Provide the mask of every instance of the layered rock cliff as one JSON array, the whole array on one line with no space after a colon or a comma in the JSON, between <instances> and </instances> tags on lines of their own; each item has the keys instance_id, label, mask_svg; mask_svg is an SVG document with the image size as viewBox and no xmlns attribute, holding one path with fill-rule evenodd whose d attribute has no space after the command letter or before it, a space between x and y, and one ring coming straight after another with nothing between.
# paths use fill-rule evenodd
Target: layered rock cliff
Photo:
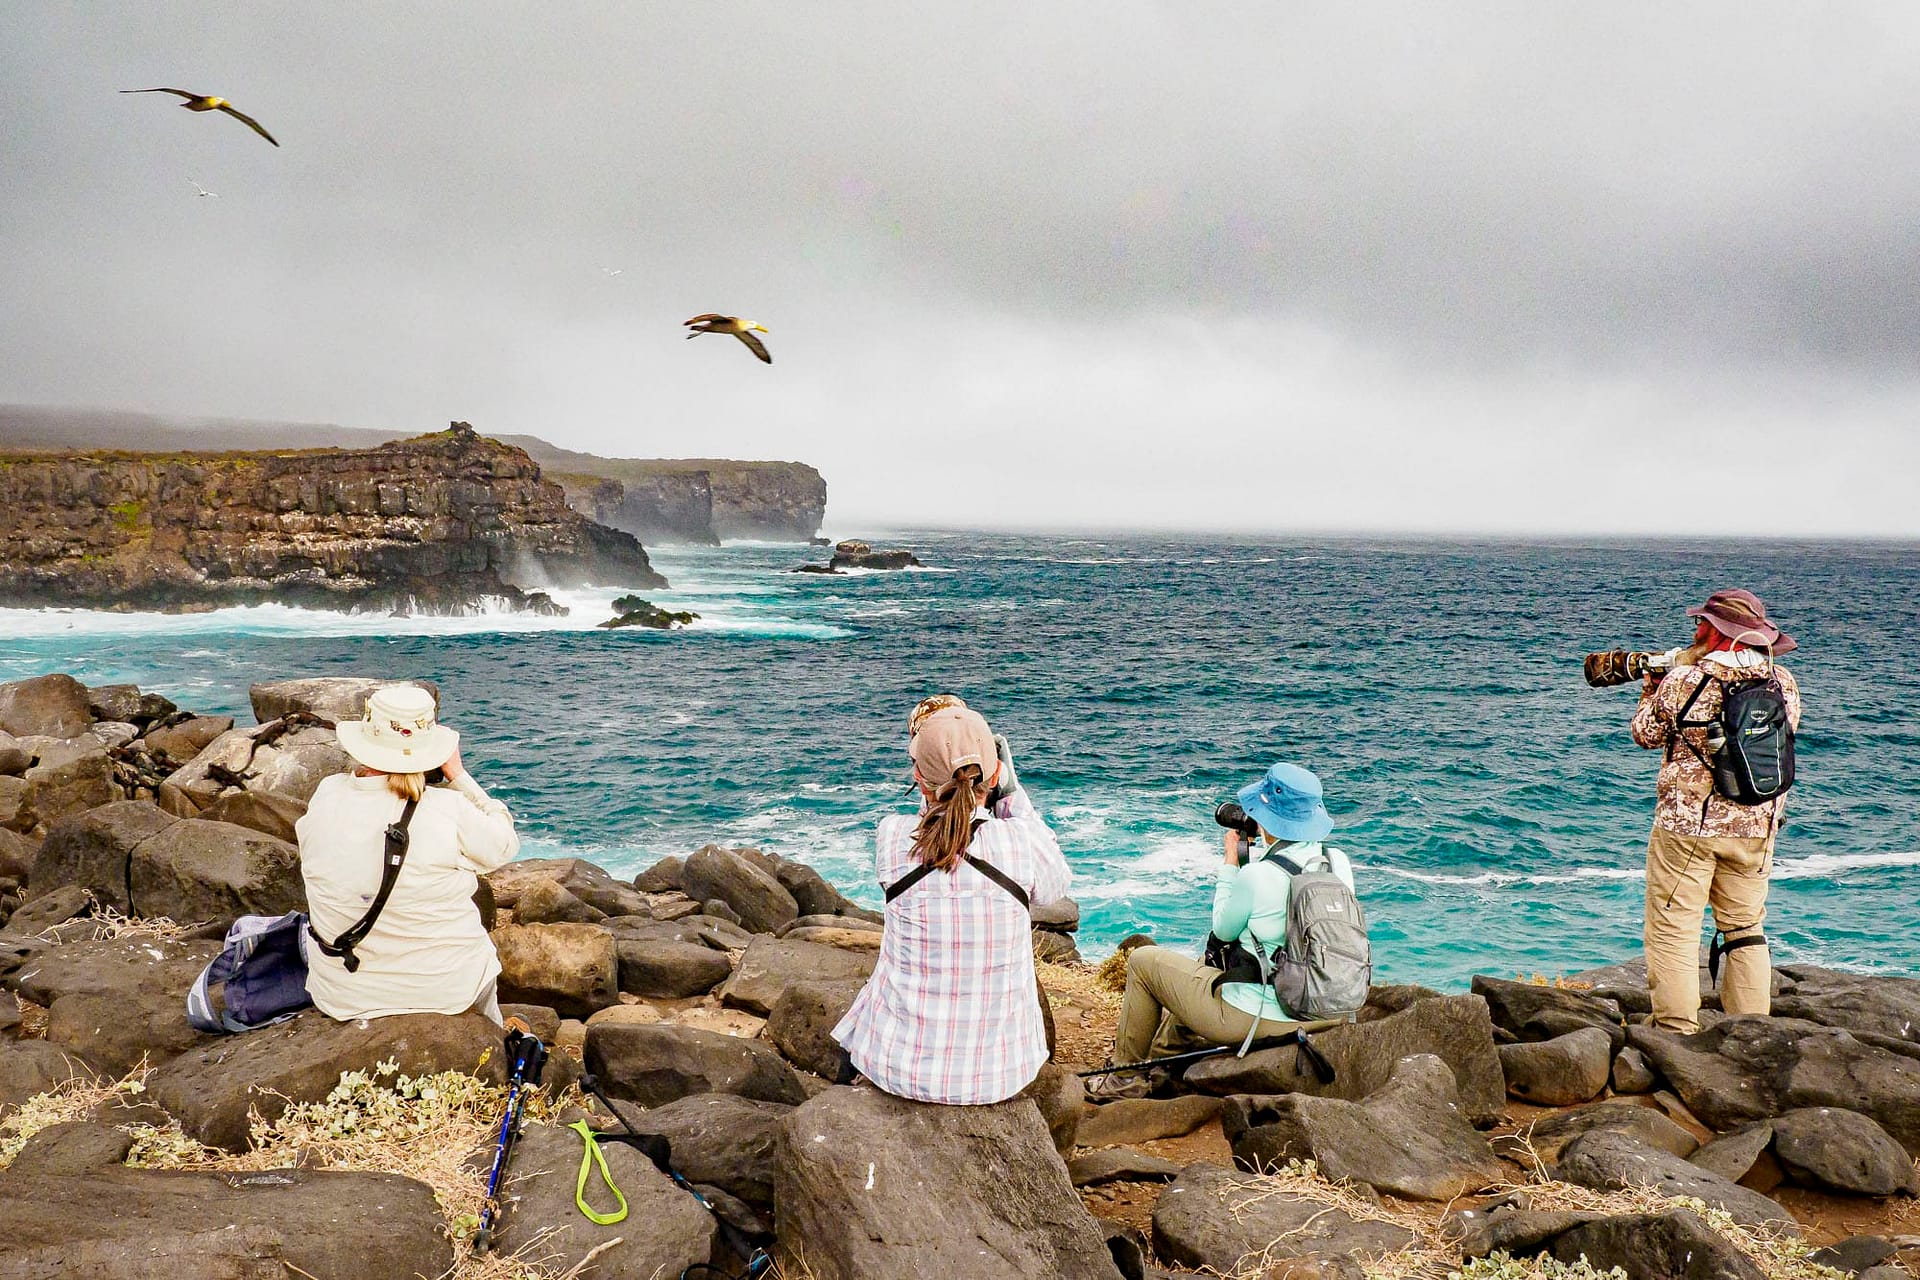
<instances>
[{"instance_id":1,"label":"layered rock cliff","mask_svg":"<svg viewBox=\"0 0 1920 1280\"><path fill-rule=\"evenodd\" d=\"M561 449L532 437L508 436L502 439L521 447L567 488L569 501L584 514L650 542L712 543L724 538L806 542L818 531L826 513L827 485L819 471L805 463L706 459L675 460L608 458Z\"/></svg>"},{"instance_id":2,"label":"layered rock cliff","mask_svg":"<svg viewBox=\"0 0 1920 1280\"><path fill-rule=\"evenodd\" d=\"M370 448L236 453L0 452L0 603L180 610L269 601L313 606L458 612L487 599L524 607L545 607L541 589L588 584L643 588L665 586L633 535L597 524L569 507L561 486L546 480L525 451L484 438L460 422L452 430Z\"/></svg>"}]
</instances>

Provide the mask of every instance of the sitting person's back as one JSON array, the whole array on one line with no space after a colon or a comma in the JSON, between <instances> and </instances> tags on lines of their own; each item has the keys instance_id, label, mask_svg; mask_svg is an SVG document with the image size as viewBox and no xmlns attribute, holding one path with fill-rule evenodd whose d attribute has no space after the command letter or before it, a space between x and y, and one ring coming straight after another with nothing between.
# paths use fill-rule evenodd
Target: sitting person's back
<instances>
[{"instance_id":1,"label":"sitting person's back","mask_svg":"<svg viewBox=\"0 0 1920 1280\"><path fill-rule=\"evenodd\" d=\"M1053 901L1066 895L1070 875L1053 834L1014 780L983 718L962 706L948 706L922 723L910 747L926 804L921 816L897 815L882 819L877 836L876 874L889 893L881 951L874 974L833 1033L866 1078L890 1093L922 1101L957 1104L992 1103L1011 1097L1031 1082L1048 1056L1033 961L1031 923L1025 901ZM987 807L997 777L1004 785L1004 797Z\"/></svg>"},{"instance_id":2,"label":"sitting person's back","mask_svg":"<svg viewBox=\"0 0 1920 1280\"><path fill-rule=\"evenodd\" d=\"M473 901L479 875L509 862L520 846L511 815L503 804L487 795L463 768L454 732L434 723L433 696L414 686L391 686L370 697L367 720L339 725L341 744L360 768L322 781L296 827L312 931L321 940L334 940L364 917L381 887L387 828L401 819L410 798L418 801L407 827L407 856L374 926L354 948L357 969L319 946L309 946L308 991L319 1010L342 1020L418 1012L457 1014L473 1008L500 1022L495 989L501 966ZM424 774L444 768L450 787L427 787Z\"/></svg>"}]
</instances>

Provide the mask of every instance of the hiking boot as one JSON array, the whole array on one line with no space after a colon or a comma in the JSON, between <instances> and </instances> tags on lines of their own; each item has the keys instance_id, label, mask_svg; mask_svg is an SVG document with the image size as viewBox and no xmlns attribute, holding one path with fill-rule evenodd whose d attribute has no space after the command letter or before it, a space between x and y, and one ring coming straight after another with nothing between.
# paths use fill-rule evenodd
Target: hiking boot
<instances>
[{"instance_id":1,"label":"hiking boot","mask_svg":"<svg viewBox=\"0 0 1920 1280\"><path fill-rule=\"evenodd\" d=\"M1152 1091L1148 1080L1139 1072L1122 1072L1091 1078L1086 1089L1086 1101L1097 1104L1122 1100L1144 1099L1149 1097Z\"/></svg>"}]
</instances>

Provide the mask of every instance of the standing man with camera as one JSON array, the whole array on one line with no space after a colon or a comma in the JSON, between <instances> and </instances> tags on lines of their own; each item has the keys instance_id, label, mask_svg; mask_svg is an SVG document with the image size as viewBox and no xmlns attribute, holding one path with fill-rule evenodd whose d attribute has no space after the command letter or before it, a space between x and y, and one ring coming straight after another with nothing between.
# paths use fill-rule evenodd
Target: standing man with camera
<instances>
[{"instance_id":1,"label":"standing man with camera","mask_svg":"<svg viewBox=\"0 0 1920 1280\"><path fill-rule=\"evenodd\" d=\"M1772 966L1762 927L1773 847L1793 769L1793 734L1799 726L1801 703L1795 677L1775 660L1797 645L1768 619L1760 598L1745 590L1722 590L1686 613L1698 621L1693 643L1666 674L1647 673L1631 731L1639 746L1666 752L1657 783L1656 814L1647 857L1644 945L1655 1026L1683 1033L1695 1032L1700 1005L1699 942L1704 913L1711 906L1717 935L1709 951L1710 974L1717 979L1723 959L1722 1006L1728 1014L1768 1014Z\"/></svg>"}]
</instances>

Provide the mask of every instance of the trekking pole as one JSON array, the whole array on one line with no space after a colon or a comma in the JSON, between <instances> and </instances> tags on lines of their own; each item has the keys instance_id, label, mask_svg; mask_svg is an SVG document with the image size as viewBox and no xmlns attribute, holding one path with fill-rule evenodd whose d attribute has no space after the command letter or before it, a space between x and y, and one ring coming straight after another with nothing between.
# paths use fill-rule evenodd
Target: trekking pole
<instances>
[{"instance_id":1,"label":"trekking pole","mask_svg":"<svg viewBox=\"0 0 1920 1280\"><path fill-rule=\"evenodd\" d=\"M1282 1036L1262 1038L1246 1046L1224 1045L1130 1063L1113 1065L1075 1073L1077 1077L1083 1079L1137 1071L1177 1064L1189 1063L1224 1054L1233 1053L1241 1057L1247 1052L1294 1045L1307 1062L1309 1070L1324 1084L1332 1083L1335 1077L1334 1068L1310 1041L1307 1027L1302 1026ZM1330 1021L1325 1026L1338 1025Z\"/></svg>"},{"instance_id":2,"label":"trekking pole","mask_svg":"<svg viewBox=\"0 0 1920 1280\"><path fill-rule=\"evenodd\" d=\"M549 1050L535 1035L515 1029L506 1036L505 1049L512 1061L509 1079L509 1097L498 1136L495 1155L488 1181L485 1206L480 1224L472 1240L472 1250L477 1256L489 1251L498 1222L500 1206L498 1195L505 1172L521 1130L523 1106L527 1090L538 1087Z\"/></svg>"}]
</instances>

